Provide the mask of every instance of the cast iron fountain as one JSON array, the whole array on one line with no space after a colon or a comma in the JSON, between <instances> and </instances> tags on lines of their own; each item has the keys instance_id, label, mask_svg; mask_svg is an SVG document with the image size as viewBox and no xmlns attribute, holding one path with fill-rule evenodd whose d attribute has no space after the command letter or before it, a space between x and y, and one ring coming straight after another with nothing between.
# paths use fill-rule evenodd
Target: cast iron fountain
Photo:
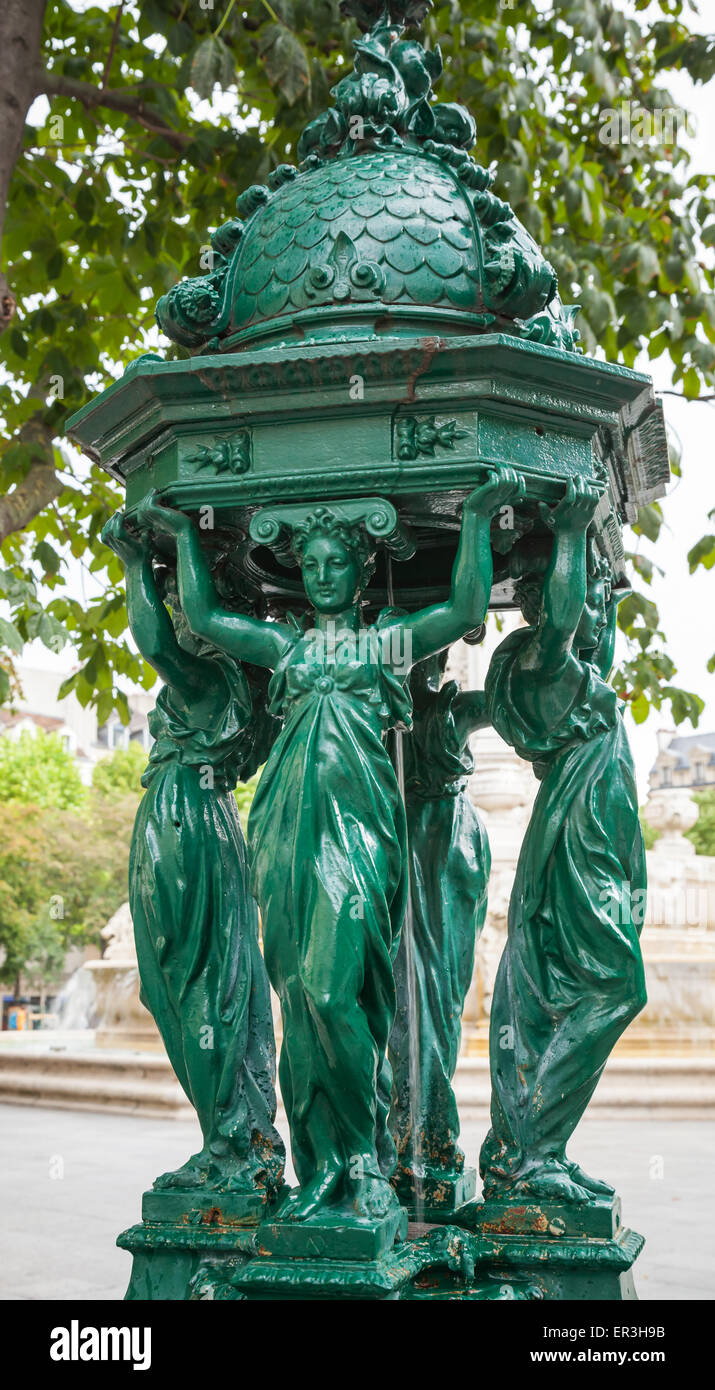
<instances>
[{"instance_id":1,"label":"cast iron fountain","mask_svg":"<svg viewBox=\"0 0 715 1390\"><path fill-rule=\"evenodd\" d=\"M633 770L617 699L608 684L618 599L627 590L621 524L664 489L668 471L664 426L648 377L580 354L573 307L560 303L554 271L471 154L476 123L462 107L433 100L442 55L402 35L424 18L430 0L343 0L360 27L354 70L333 89L334 105L303 132L297 158L236 198L237 215L212 234L213 268L174 287L156 306L160 328L193 355L175 362L147 353L71 421L72 438L126 486L127 503L104 533L126 564L128 613L136 642L165 683L153 717L154 744L132 850L130 893L143 993L203 1130L203 1148L144 1195L141 1223L119 1237L134 1259L128 1298L610 1299L634 1296L630 1270L643 1239L622 1226L614 1188L582 1171L565 1149L617 1038L644 1003L637 921L609 916L614 887L642 883L643 858ZM492 1013L492 1126L481 1151L482 1196L458 1146L458 1119L451 1087L476 935L484 918L489 845L465 792L470 731L488 722L530 762L542 783L522 851ZM487 609L520 607L527 623L498 648L483 693L440 684L446 649L461 636L479 641ZM285 1187L283 1145L275 1129L274 1056L268 977L282 1000L281 1082L298 1185ZM249 822L247 857L231 789L265 763Z\"/></svg>"}]
</instances>

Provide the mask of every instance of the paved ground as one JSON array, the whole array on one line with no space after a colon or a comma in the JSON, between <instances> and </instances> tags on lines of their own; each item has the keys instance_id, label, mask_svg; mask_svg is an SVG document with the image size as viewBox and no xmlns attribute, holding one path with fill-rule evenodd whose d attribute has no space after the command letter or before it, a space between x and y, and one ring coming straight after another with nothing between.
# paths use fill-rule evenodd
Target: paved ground
<instances>
[{"instance_id":1,"label":"paved ground","mask_svg":"<svg viewBox=\"0 0 715 1390\"><path fill-rule=\"evenodd\" d=\"M189 1123L17 1106L0 1105L0 1299L62 1299L93 1300L122 1298L128 1277L130 1256L113 1245L118 1232L140 1219L140 1195L158 1173L180 1162L197 1146L198 1128ZM712 1171L715 1125L709 1122L609 1121L585 1119L577 1133L572 1151L589 1171L615 1181L621 1194L626 1222L647 1236L646 1247L636 1266L640 1299L706 1300L715 1297L714 1201ZM475 1160L484 1127L470 1124L462 1137L469 1160Z\"/></svg>"}]
</instances>

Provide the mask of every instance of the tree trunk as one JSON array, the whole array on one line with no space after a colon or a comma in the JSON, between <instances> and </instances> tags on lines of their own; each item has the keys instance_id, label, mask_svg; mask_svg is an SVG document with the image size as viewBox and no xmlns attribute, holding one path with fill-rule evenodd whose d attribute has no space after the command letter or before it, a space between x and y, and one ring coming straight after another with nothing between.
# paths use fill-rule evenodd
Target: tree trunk
<instances>
[{"instance_id":1,"label":"tree trunk","mask_svg":"<svg viewBox=\"0 0 715 1390\"><path fill-rule=\"evenodd\" d=\"M0 246L11 177L22 148L26 116L38 89L38 77L40 69L42 27L47 0L2 0L0 7L0 128L2 135L0 142ZM15 313L15 298L4 274L0 268L0 333L6 328Z\"/></svg>"}]
</instances>

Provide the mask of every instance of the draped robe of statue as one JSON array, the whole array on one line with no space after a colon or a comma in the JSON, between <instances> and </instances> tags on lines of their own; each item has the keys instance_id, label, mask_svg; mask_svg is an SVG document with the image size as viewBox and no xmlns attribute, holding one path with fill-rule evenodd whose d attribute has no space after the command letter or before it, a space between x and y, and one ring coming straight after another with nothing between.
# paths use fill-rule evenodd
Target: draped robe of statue
<instances>
[{"instance_id":1,"label":"draped robe of statue","mask_svg":"<svg viewBox=\"0 0 715 1390\"><path fill-rule=\"evenodd\" d=\"M630 904L644 901L645 859L633 763L616 694L593 666L581 660L581 681L575 695L562 694L557 681L526 681L519 660L534 631L529 627L510 634L493 656L486 683L487 711L495 729L524 758L530 760L541 783L520 855L510 902L507 941L497 974L491 1011L492 1127L482 1148L481 1165L486 1194L499 1192L553 1161L565 1165L565 1145L589 1102L614 1043L645 1004L645 980L637 924ZM529 685L529 706L523 694Z\"/></svg>"},{"instance_id":2,"label":"draped robe of statue","mask_svg":"<svg viewBox=\"0 0 715 1390\"><path fill-rule=\"evenodd\" d=\"M265 752L266 717L258 702L255 721L250 688L238 663L219 655L202 658L206 667L206 697L188 704L174 687L164 686L148 722L155 740L142 781L146 791L137 814L130 854L130 905L134 923L142 1000L158 1023L173 1068L200 1121L206 1149L231 1189L275 1193L282 1181L285 1148L275 1128L275 1054L268 982L259 946L257 908L249 890L246 849L233 791L239 774L250 775ZM181 1170L158 1183L190 1185L191 1170L181 1180Z\"/></svg>"},{"instance_id":3,"label":"draped robe of statue","mask_svg":"<svg viewBox=\"0 0 715 1390\"><path fill-rule=\"evenodd\" d=\"M302 1186L322 1167L367 1176L389 1176L395 1167L395 1150L387 1129L390 1088L387 1044L395 1007L393 961L406 904L405 809L382 735L392 724L410 721L410 701L402 683L383 662L375 628L369 656L356 660L338 646L333 659L317 652L310 638L298 633L274 673L270 686L271 711L285 721L264 768L249 817L251 880L262 914L266 966L282 1005L281 1091L289 1120L295 1171Z\"/></svg>"},{"instance_id":4,"label":"draped robe of statue","mask_svg":"<svg viewBox=\"0 0 715 1390\"><path fill-rule=\"evenodd\" d=\"M460 688L450 680L415 710L413 732L402 737L410 867L412 966L408 956L408 928L404 928L395 964L397 1012L390 1040L390 1057L393 1073L393 1103L390 1122L398 1153L398 1180L411 1187L414 1172L434 1181L459 1175L464 1169L464 1156L458 1144L459 1120L452 1084L460 1045L462 1011L473 973L475 945L486 914L490 853L485 828L468 794L466 782L474 767L466 736L457 731L454 707Z\"/></svg>"}]
</instances>

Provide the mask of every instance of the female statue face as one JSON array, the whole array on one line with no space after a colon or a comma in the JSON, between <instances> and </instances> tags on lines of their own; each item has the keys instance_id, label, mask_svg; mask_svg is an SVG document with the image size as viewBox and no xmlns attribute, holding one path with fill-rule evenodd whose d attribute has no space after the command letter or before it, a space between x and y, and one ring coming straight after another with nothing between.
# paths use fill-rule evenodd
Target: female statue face
<instances>
[{"instance_id":1,"label":"female statue face","mask_svg":"<svg viewBox=\"0 0 715 1390\"><path fill-rule=\"evenodd\" d=\"M589 578L587 588L586 600L576 633L574 644L578 650L590 650L597 645L606 622L606 585L603 579Z\"/></svg>"},{"instance_id":2,"label":"female statue face","mask_svg":"<svg viewBox=\"0 0 715 1390\"><path fill-rule=\"evenodd\" d=\"M338 537L324 536L315 536L306 543L301 563L302 575L306 594L316 611L329 614L337 614L352 606L359 594L362 566L358 555L347 547Z\"/></svg>"}]
</instances>

